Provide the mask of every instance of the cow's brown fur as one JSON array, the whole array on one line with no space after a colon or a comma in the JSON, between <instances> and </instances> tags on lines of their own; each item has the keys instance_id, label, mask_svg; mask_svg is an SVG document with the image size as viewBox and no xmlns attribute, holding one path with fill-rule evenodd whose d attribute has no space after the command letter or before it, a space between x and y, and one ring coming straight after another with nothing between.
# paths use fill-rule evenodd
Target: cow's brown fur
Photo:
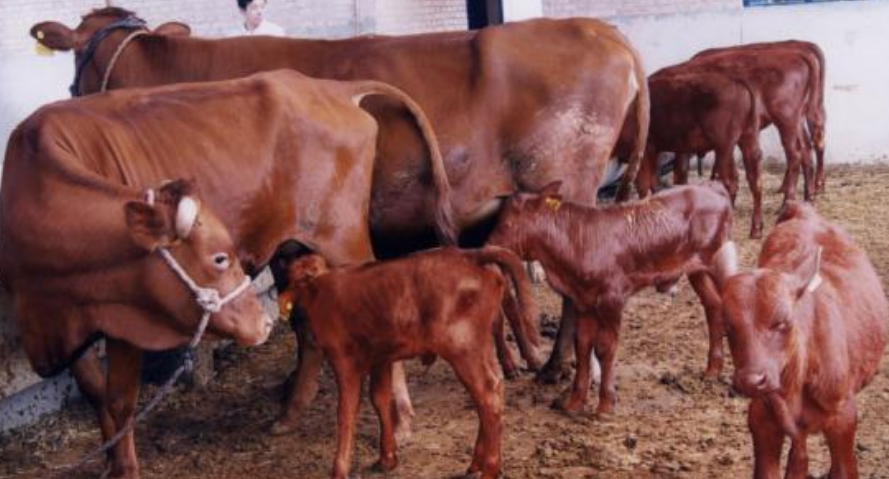
<instances>
[{"instance_id":1,"label":"cow's brown fur","mask_svg":"<svg viewBox=\"0 0 889 479\"><path fill-rule=\"evenodd\" d=\"M631 181L644 148L648 127L648 93L641 61L632 46L614 27L593 19L541 19L478 30L393 37L378 36L333 40L310 40L290 38L246 37L213 40L151 33L137 37L123 52L111 75L109 89L241 77L264 69L291 68L313 77L345 80L376 79L403 89L423 107L439 135L447 173L454 190L455 221L461 229L491 218L500 196L519 190L535 189L555 180L563 179L565 197L586 204L595 204L596 190L628 110L633 110L639 126L625 183ZM414 124L405 122L402 107L374 98L367 105L381 125L375 169L371 219L378 252L385 255L417 249L417 235L431 224L426 150L418 140ZM103 26L132 13L118 8L100 9L86 15L74 31L57 22L42 22L32 27L32 35L42 32L41 42L51 48L82 53L89 38ZM102 44L84 72L81 87L86 92L95 92L113 53L129 32L115 30Z\"/></svg>"},{"instance_id":2,"label":"cow's brown fur","mask_svg":"<svg viewBox=\"0 0 889 479\"><path fill-rule=\"evenodd\" d=\"M762 233L761 190L759 183L759 170L762 154L759 144L759 109L756 93L745 80L731 78L720 73L690 71L672 68L656 72L649 78L652 106L652 116L647 149L635 182L641 198L654 191L659 170L657 164L659 152L670 151L686 159L690 155L716 150L717 177L723 182L734 202L738 188L733 159L735 146L741 146L748 182L753 199L753 217L750 233L751 237L758 238ZM674 168L674 184L687 184L687 166Z\"/></svg>"},{"instance_id":3,"label":"cow's brown fur","mask_svg":"<svg viewBox=\"0 0 889 479\"><path fill-rule=\"evenodd\" d=\"M171 177L194 177L205 199L231 233L237 257L250 272L258 271L285 241L296 241L325 256L334 265L363 263L374 259L369 230L369 206L377 128L374 118L356 106L353 97L394 90L377 82L343 82L309 79L294 71L277 71L231 81L167 86L151 89L133 89L60 102L43 107L24 122L15 145L7 151L8 165L37 163L32 158L47 155L56 164L116 183L145 188ZM299 407L311 400L316 373L320 366L320 353L304 341L300 349L302 358L293 401ZM74 373L86 391L100 391L105 388L95 373L101 370L92 353L81 360L92 365L76 365ZM12 184L27 183L31 173L27 168L8 166L3 180ZM429 125L430 159L440 159ZM66 357L68 348L58 353Z\"/></svg>"},{"instance_id":4,"label":"cow's brown fur","mask_svg":"<svg viewBox=\"0 0 889 479\"><path fill-rule=\"evenodd\" d=\"M362 377L371 374L371 397L381 425L379 469L391 470L397 463L392 421L391 386L391 364L395 361L420 356L440 356L450 364L471 395L479 413L480 428L469 472L481 472L481 478L494 479L499 473L503 382L496 363L493 340L502 302L510 294L502 276L484 265L495 264L515 283L522 309L521 326L515 330L521 341L534 342L538 332L533 320L533 300L518 258L508 250L490 247L479 250L442 249L417 254L392 261L329 271L322 257L310 254L293 262L289 268L290 287L280 295L284 311L290 303L305 314L316 340L333 366L339 388L339 408L336 457L332 477L342 479L348 475Z\"/></svg>"},{"instance_id":5,"label":"cow's brown fur","mask_svg":"<svg viewBox=\"0 0 889 479\"><path fill-rule=\"evenodd\" d=\"M720 253L718 273L730 347L735 367L734 383L739 391L750 397L749 424L752 433L756 478L778 478L780 473L780 457L785 437L790 435L792 441L785 477L793 479L809 478L806 442L810 434L824 432L831 457L830 478L858 479L855 451L855 434L857 418L854 396L874 378L885 347L889 306L879 278L866 255L843 230L822 218L807 204L788 203L777 225L765 241L755 270L738 273L731 247Z\"/></svg>"},{"instance_id":6,"label":"cow's brown fur","mask_svg":"<svg viewBox=\"0 0 889 479\"><path fill-rule=\"evenodd\" d=\"M155 251L166 247L199 286L216 288L223 296L236 288L246 277L236 259L236 248L222 221L205 206L189 234L175 228L176 218L185 198L198 198L191 183L175 180L155 189L154 201L147 200L145 190L105 179L73 159L77 150L38 116L25 121L12 134L5 159L0 199L0 271L3 283L12 293L20 341L33 369L42 376L54 375L70 365L82 390L95 407L105 441L132 422L138 395L142 350L156 350L182 346L194 334L202 314L193 294ZM246 345L260 344L268 336L271 324L251 289L211 316L206 336L233 338ZM132 430L109 452L111 477L139 477ZM90 345L102 336L106 339L108 367L105 375Z\"/></svg>"},{"instance_id":7,"label":"cow's brown fur","mask_svg":"<svg viewBox=\"0 0 889 479\"><path fill-rule=\"evenodd\" d=\"M813 76L813 88L809 93L806 111L805 115L809 134L806 138L815 149L817 161L815 179L816 194L825 190L825 174L824 169L826 117L826 110L824 104L824 95L826 71L826 64L823 52L817 44L805 41L795 40L755 43L729 47L708 49L696 54L694 58L703 57L714 55L718 56L727 51L747 51L765 55L774 50L787 50L796 52L806 57L810 67L817 69L817 76Z\"/></svg>"},{"instance_id":8,"label":"cow's brown fur","mask_svg":"<svg viewBox=\"0 0 889 479\"><path fill-rule=\"evenodd\" d=\"M539 261L545 270L547 279L555 290L572 301L577 319L576 346L577 370L571 395L561 398L555 406L571 411L578 411L584 406L590 385L590 354L594 347L602 367L599 412L611 412L615 401L614 362L623 307L629 297L644 287L655 286L662 291L672 286L684 275L688 275L705 308L710 336L707 376L717 376L722 366L722 327L719 298L708 272L711 258L729 237L732 207L722 184L712 183L705 186L685 186L662 193L636 203L607 208L591 208L563 201L557 194L558 184L551 185L538 194L520 193L510 197L489 240L491 244L509 247L524 259ZM554 355L564 354L564 344L554 346ZM568 318L563 318L563 329Z\"/></svg>"}]
</instances>

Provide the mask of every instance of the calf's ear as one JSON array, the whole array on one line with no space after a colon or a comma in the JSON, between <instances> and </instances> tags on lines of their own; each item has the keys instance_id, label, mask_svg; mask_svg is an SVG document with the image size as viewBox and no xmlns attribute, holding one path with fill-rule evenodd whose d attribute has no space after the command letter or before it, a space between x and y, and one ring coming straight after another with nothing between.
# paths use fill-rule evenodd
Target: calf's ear
<instances>
[{"instance_id":1,"label":"calf's ear","mask_svg":"<svg viewBox=\"0 0 889 479\"><path fill-rule=\"evenodd\" d=\"M177 37L187 37L191 35L191 30L190 26L182 22L172 21L174 22L168 22L161 25L154 29L153 33L161 35Z\"/></svg>"},{"instance_id":2,"label":"calf's ear","mask_svg":"<svg viewBox=\"0 0 889 479\"><path fill-rule=\"evenodd\" d=\"M63 51L68 51L75 47L75 36L73 31L66 26L58 22L49 21L35 24L30 31L30 35L38 41L42 45L52 50Z\"/></svg>"},{"instance_id":3,"label":"calf's ear","mask_svg":"<svg viewBox=\"0 0 889 479\"><path fill-rule=\"evenodd\" d=\"M172 226L168 215L163 212L163 206L153 206L141 201L131 201L126 203L125 208L127 226L130 236L135 244L150 252L154 251L159 247L165 247L172 243L175 236L175 232Z\"/></svg>"},{"instance_id":4,"label":"calf's ear","mask_svg":"<svg viewBox=\"0 0 889 479\"><path fill-rule=\"evenodd\" d=\"M737 247L733 241L726 241L720 248L713 257L711 264L711 274L719 287L721 289L730 277L739 273Z\"/></svg>"},{"instance_id":5,"label":"calf's ear","mask_svg":"<svg viewBox=\"0 0 889 479\"><path fill-rule=\"evenodd\" d=\"M795 295L797 299L802 298L805 294L814 292L822 284L822 278L819 272L821 263L822 253L822 247L819 246L815 254L808 257L798 268L795 277Z\"/></svg>"}]
</instances>

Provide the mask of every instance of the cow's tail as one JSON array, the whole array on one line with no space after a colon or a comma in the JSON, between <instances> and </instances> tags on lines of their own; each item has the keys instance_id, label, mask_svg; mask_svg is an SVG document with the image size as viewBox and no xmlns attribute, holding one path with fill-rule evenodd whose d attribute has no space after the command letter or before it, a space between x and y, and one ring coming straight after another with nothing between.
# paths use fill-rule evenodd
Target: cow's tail
<instances>
[{"instance_id":1,"label":"cow's tail","mask_svg":"<svg viewBox=\"0 0 889 479\"><path fill-rule=\"evenodd\" d=\"M813 116L818 116L821 120L816 131L812 131L812 121L809 120L809 127L813 137L813 141L817 149L823 150L824 146L824 126L826 111L824 105L824 93L826 77L826 64L823 52L817 44L811 43L810 47L818 60L818 83L814 90L809 103L809 118Z\"/></svg>"},{"instance_id":2,"label":"cow's tail","mask_svg":"<svg viewBox=\"0 0 889 479\"><path fill-rule=\"evenodd\" d=\"M407 94L401 90L385 83L374 81L363 81L358 83L357 89L353 96L354 103L359 104L365 96L374 95L380 95L389 97L401 102L413 116L427 146L431 162L431 172L435 190L434 211L434 228L441 244L447 246L453 246L458 243L459 231L454 220L451 191L437 137L429 119L419 105Z\"/></svg>"},{"instance_id":3,"label":"cow's tail","mask_svg":"<svg viewBox=\"0 0 889 479\"><path fill-rule=\"evenodd\" d=\"M748 94L751 106L750 111L750 126L758 136L760 128L760 123L759 123L761 114L760 105L755 89L751 86L749 82L741 78L734 78L734 80L742 85Z\"/></svg>"},{"instance_id":4,"label":"cow's tail","mask_svg":"<svg viewBox=\"0 0 889 479\"><path fill-rule=\"evenodd\" d=\"M636 131L632 152L618 190L616 197L617 201L626 201L630 197L631 187L637 174L641 160L645 152L650 122L650 101L647 77L639 53L626 39L624 43L632 55L634 62L634 79L637 84L637 90L634 102L635 107Z\"/></svg>"},{"instance_id":5,"label":"cow's tail","mask_svg":"<svg viewBox=\"0 0 889 479\"><path fill-rule=\"evenodd\" d=\"M522 357L527 362L530 369L537 370L543 365L538 350L541 342L539 330L536 323L537 311L536 304L533 298L530 284L520 260L511 250L494 246L487 246L473 252L475 260L481 265L495 264L512 283L518 300L518 306L509 291L504 294L503 303L503 310L515 334Z\"/></svg>"}]
</instances>

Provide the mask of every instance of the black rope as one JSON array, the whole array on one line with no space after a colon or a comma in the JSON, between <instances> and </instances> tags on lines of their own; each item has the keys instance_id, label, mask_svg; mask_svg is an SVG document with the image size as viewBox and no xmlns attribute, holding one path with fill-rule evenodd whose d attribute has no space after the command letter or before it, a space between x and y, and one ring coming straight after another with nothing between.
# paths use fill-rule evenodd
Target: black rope
<instances>
[{"instance_id":1,"label":"black rope","mask_svg":"<svg viewBox=\"0 0 889 479\"><path fill-rule=\"evenodd\" d=\"M78 97L83 95L80 86L81 76L84 68L93 58L100 42L117 29L147 29L147 25L144 20L132 15L119 19L105 26L96 32L90 39L83 55L77 63L73 81L69 88L69 91L72 97Z\"/></svg>"}]
</instances>

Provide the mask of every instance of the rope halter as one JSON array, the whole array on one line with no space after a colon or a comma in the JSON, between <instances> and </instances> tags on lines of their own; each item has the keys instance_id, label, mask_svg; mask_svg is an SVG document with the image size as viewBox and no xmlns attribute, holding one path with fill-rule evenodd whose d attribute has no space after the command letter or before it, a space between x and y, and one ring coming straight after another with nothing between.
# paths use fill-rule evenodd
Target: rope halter
<instances>
[{"instance_id":1,"label":"rope halter","mask_svg":"<svg viewBox=\"0 0 889 479\"><path fill-rule=\"evenodd\" d=\"M99 45L103 40L115 30L120 29L133 30L147 30L147 25L145 21L132 15L129 15L113 22L101 28L89 39L87 46L82 56L76 65L74 78L69 88L69 91L72 97L78 97L83 95L80 85L82 73L87 64L92 60ZM131 35L123 45L125 46L134 36ZM107 79L104 78L109 72L103 75L104 82L107 87ZM123 48L119 48L115 55L115 60L121 50Z\"/></svg>"}]
</instances>

